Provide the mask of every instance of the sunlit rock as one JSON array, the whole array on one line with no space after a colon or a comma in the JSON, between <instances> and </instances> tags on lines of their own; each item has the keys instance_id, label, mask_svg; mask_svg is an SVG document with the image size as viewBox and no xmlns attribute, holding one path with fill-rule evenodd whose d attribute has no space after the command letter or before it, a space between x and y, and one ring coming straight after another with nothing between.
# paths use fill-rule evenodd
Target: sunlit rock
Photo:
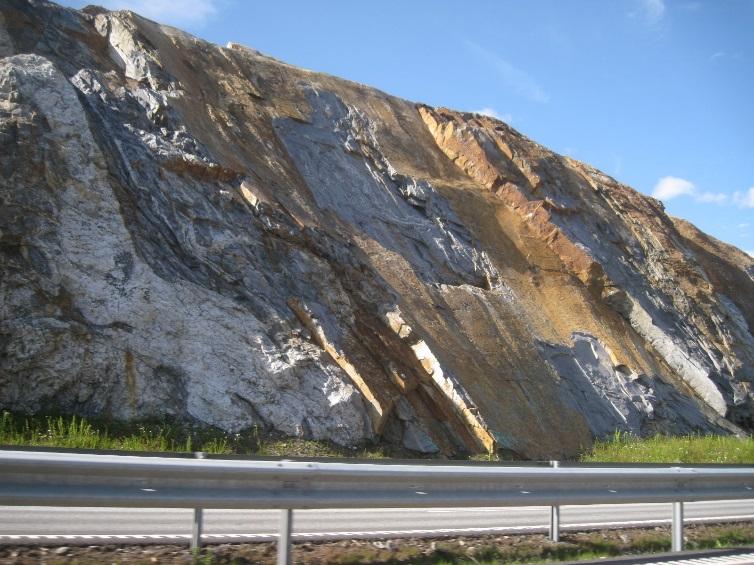
<instances>
[{"instance_id":1,"label":"sunlit rock","mask_svg":"<svg viewBox=\"0 0 754 565\"><path fill-rule=\"evenodd\" d=\"M665 213L662 205L585 164L551 152L494 118L413 104L359 84L293 67L235 43L222 48L132 14L91 7L79 12L43 2L0 1L0 408L26 412L58 411L123 419L171 416L236 432L254 427L351 446L380 440L422 453L503 452L531 458L572 457L598 437L620 430L638 434L703 432L735 433L754 430L754 259Z\"/></svg>"}]
</instances>

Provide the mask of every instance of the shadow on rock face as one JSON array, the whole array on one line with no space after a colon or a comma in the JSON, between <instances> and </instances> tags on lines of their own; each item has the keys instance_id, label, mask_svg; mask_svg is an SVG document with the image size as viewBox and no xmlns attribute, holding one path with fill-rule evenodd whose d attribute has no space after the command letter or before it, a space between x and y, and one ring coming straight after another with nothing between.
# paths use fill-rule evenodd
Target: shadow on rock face
<instances>
[{"instance_id":1,"label":"shadow on rock face","mask_svg":"<svg viewBox=\"0 0 754 565\"><path fill-rule=\"evenodd\" d=\"M710 422L695 402L658 378L645 375L638 375L625 365L614 363L612 353L596 337L585 333L574 332L572 336L573 343L572 347L540 342L539 347L544 357L561 378L561 395L565 403L584 416L594 436L600 438L611 434L618 430L641 436L660 430L666 433L726 432L723 428Z\"/></svg>"}]
</instances>

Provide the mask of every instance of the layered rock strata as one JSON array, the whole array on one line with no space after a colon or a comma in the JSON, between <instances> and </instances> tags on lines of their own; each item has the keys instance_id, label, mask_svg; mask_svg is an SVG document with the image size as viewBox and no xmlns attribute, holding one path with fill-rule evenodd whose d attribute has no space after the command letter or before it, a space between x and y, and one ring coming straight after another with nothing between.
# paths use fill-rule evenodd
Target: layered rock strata
<instances>
[{"instance_id":1,"label":"layered rock strata","mask_svg":"<svg viewBox=\"0 0 754 565\"><path fill-rule=\"evenodd\" d=\"M575 160L555 154L493 118L413 104L359 84L292 67L237 44L220 47L130 13L91 8L78 12L40 1L0 0L0 407L25 412L59 411L124 419L174 415L236 432L252 426L347 445L383 440L426 453L503 451L530 458L571 456L614 429L637 433L740 432L754 428L754 260L664 212L662 204Z\"/></svg>"}]
</instances>

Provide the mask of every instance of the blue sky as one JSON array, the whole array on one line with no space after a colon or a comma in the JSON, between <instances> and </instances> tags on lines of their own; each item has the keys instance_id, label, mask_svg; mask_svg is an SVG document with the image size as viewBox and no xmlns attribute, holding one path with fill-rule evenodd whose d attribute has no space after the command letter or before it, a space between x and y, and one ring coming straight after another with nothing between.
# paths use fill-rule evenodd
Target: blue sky
<instances>
[{"instance_id":1,"label":"blue sky","mask_svg":"<svg viewBox=\"0 0 754 565\"><path fill-rule=\"evenodd\" d=\"M293 64L362 82L411 100L496 115L543 145L592 164L642 192L660 197L671 214L690 220L705 231L754 254L754 0L513 0L456 2L435 0L362 2L334 0L328 2L272 0L98 0L108 8L130 8L150 18L180 27L220 45L235 40ZM64 4L81 8L87 1L67 0Z\"/></svg>"}]
</instances>

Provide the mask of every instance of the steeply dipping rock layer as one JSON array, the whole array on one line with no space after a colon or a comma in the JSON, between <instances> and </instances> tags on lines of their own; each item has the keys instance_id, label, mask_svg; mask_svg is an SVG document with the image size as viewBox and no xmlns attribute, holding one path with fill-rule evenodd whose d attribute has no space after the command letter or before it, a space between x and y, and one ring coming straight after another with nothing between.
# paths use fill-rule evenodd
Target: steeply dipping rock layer
<instances>
[{"instance_id":1,"label":"steeply dipping rock layer","mask_svg":"<svg viewBox=\"0 0 754 565\"><path fill-rule=\"evenodd\" d=\"M170 415L238 431L252 426L349 445L384 440L421 452L457 453L501 450L532 458L569 456L616 429L637 433L736 432L754 428L754 262L746 255L665 214L662 205L582 163L552 153L495 119L414 104L349 81L298 69L241 46L219 47L129 13L92 8L79 12L38 1L0 0L0 406L19 411L61 411L126 419Z\"/></svg>"}]
</instances>

